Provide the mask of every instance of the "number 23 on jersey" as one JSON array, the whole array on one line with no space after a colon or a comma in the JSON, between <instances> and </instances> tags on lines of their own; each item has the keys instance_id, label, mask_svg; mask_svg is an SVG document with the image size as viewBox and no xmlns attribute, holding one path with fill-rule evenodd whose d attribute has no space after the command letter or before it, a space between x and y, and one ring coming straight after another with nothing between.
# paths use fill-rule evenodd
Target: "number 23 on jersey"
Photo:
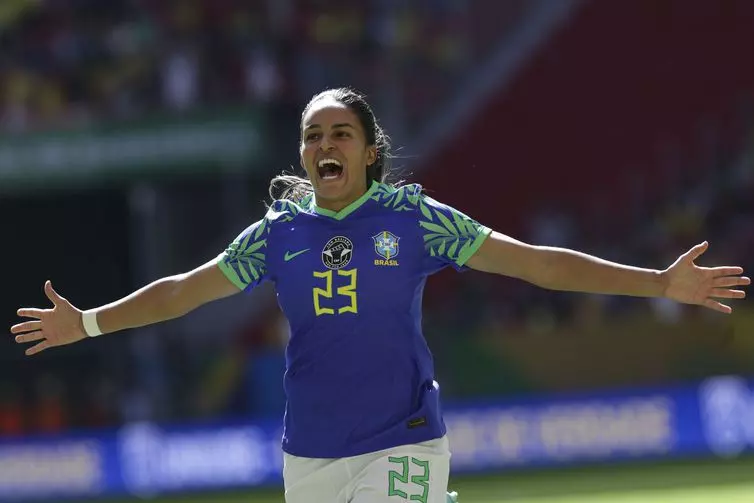
<instances>
[{"instance_id":1,"label":"number 23 on jersey","mask_svg":"<svg viewBox=\"0 0 754 503\"><path fill-rule=\"evenodd\" d=\"M313 287L313 301L315 314L318 316L351 313L358 314L358 308L356 291L357 283L357 268L346 270L338 270L314 271L313 276L321 286ZM333 300L328 300L333 298L333 283L336 283L335 287L337 297Z\"/></svg>"}]
</instances>

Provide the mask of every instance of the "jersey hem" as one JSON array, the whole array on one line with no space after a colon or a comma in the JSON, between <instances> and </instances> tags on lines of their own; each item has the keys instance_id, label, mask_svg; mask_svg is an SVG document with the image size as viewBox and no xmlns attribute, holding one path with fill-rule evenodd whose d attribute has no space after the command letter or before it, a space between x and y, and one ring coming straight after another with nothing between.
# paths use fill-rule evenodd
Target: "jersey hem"
<instances>
[{"instance_id":1,"label":"jersey hem","mask_svg":"<svg viewBox=\"0 0 754 503\"><path fill-rule=\"evenodd\" d=\"M381 443L354 449L346 449L335 452L317 452L304 450L292 449L288 447L282 447L282 451L286 454L299 458L320 459L337 459L372 454L387 450L409 445L415 445L424 442L440 439L447 435L447 429L443 427L441 432L435 432L429 435L422 435L410 440L394 442Z\"/></svg>"}]
</instances>

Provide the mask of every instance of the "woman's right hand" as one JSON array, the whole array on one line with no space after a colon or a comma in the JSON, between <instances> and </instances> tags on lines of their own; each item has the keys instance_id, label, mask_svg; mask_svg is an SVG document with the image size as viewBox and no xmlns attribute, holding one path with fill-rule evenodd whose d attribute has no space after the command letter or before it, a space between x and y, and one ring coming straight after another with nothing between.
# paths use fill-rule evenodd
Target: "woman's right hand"
<instances>
[{"instance_id":1,"label":"woman's right hand","mask_svg":"<svg viewBox=\"0 0 754 503\"><path fill-rule=\"evenodd\" d=\"M25 351L26 356L34 355L49 348L70 344L81 340L87 337L83 327L82 318L82 311L78 309L54 290L49 279L44 286L45 293L53 305L53 309L22 308L17 311L18 316L26 318L33 318L33 320L19 323L11 327L11 334L17 334L14 340L18 343L26 343L39 342Z\"/></svg>"}]
</instances>

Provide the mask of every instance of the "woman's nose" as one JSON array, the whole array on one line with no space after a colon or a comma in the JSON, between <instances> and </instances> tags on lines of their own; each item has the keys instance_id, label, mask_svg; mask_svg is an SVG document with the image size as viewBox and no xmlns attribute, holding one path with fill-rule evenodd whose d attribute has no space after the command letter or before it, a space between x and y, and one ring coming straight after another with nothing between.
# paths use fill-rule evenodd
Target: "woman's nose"
<instances>
[{"instance_id":1,"label":"woman's nose","mask_svg":"<svg viewBox=\"0 0 754 503\"><path fill-rule=\"evenodd\" d=\"M319 148L323 151L328 151L333 149L334 147L328 138L324 137L323 137L320 143Z\"/></svg>"}]
</instances>

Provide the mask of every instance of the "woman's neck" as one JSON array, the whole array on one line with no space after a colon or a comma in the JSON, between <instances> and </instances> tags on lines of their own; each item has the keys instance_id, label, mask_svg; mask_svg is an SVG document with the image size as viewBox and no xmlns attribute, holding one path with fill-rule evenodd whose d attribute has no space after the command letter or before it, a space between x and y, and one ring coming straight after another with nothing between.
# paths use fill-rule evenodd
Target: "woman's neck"
<instances>
[{"instance_id":1,"label":"woman's neck","mask_svg":"<svg viewBox=\"0 0 754 503\"><path fill-rule=\"evenodd\" d=\"M367 191L369 187L365 187L354 193L345 195L343 197L335 199L330 199L319 197L315 192L314 197L315 205L320 208L337 213L341 211L360 199Z\"/></svg>"}]
</instances>

